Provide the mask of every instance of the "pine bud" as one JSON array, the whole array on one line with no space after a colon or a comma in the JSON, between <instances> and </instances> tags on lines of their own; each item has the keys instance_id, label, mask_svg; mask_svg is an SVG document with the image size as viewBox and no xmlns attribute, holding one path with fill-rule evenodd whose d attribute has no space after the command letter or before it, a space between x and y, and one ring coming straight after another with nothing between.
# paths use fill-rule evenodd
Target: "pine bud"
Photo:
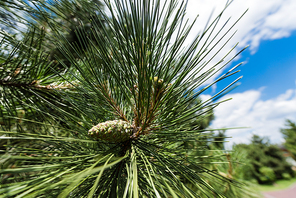
<instances>
[{"instance_id":1,"label":"pine bud","mask_svg":"<svg viewBox=\"0 0 296 198\"><path fill-rule=\"evenodd\" d=\"M111 121L108 121L104 122L92 127L88 132L89 135L96 138L97 139L103 140L109 142L115 143L127 141L130 137L132 135L133 129L129 122L128 122L121 120L115 120Z\"/></svg>"}]
</instances>

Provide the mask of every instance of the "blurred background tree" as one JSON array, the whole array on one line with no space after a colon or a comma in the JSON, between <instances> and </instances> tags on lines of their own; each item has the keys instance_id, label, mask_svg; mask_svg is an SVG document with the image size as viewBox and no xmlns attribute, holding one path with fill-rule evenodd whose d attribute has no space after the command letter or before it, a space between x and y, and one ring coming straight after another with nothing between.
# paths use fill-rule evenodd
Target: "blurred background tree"
<instances>
[{"instance_id":1,"label":"blurred background tree","mask_svg":"<svg viewBox=\"0 0 296 198\"><path fill-rule=\"evenodd\" d=\"M284 145L285 147L292 155L291 155L294 160L296 160L296 124L290 120L287 120L286 123L286 128L282 129L281 128L281 133L283 134L285 141Z\"/></svg>"},{"instance_id":2,"label":"blurred background tree","mask_svg":"<svg viewBox=\"0 0 296 198\"><path fill-rule=\"evenodd\" d=\"M224 143L226 140L226 134L225 136L226 131L225 129L223 130L219 130L217 134L215 136L214 134L213 141L213 142L211 146L214 148L218 149L223 150L225 149L224 144Z\"/></svg>"},{"instance_id":3,"label":"blurred background tree","mask_svg":"<svg viewBox=\"0 0 296 198\"><path fill-rule=\"evenodd\" d=\"M250 161L251 166L248 166L246 171L244 171L243 179L250 180L255 179L260 184L271 184L277 180L290 178L294 176L294 172L291 168L291 164L288 164L280 147L276 145L270 144L268 138L263 138L257 135L253 135L252 139L250 144L238 144L234 146L234 150L243 150L247 153L247 157Z\"/></svg>"},{"instance_id":4,"label":"blurred background tree","mask_svg":"<svg viewBox=\"0 0 296 198\"><path fill-rule=\"evenodd\" d=\"M103 8L102 2L98 0L80 0L70 1L66 0L52 1L41 0L35 1L31 1L19 0L15 1L11 0L6 0L1 3L1 11L6 14L0 15L0 21L2 24L1 29L8 31L11 35L20 37L21 38L26 37L28 28L34 29L35 34L44 34L43 44L41 45L45 53L49 54L48 59L50 61L54 61L58 68L62 69L65 65L69 67L71 64L59 49L56 43L56 33L60 34L66 39L60 39L60 42L68 42L75 45L83 52L88 48L91 42L95 42L91 29L94 23L98 26L99 24L104 25L100 12ZM79 36L90 38L88 42L79 42L78 34L83 34ZM71 48L70 48L75 57L81 56L83 54L75 54L78 52ZM61 45L65 45L65 43L60 43Z\"/></svg>"}]
</instances>

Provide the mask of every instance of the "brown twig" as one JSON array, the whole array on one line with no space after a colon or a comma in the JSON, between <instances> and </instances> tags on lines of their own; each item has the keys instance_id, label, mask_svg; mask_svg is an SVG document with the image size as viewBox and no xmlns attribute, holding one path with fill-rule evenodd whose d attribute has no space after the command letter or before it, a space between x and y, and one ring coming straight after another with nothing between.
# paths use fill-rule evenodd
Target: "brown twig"
<instances>
[{"instance_id":1,"label":"brown twig","mask_svg":"<svg viewBox=\"0 0 296 198\"><path fill-rule=\"evenodd\" d=\"M108 103L109 103L116 112L119 117L125 121L129 122L129 121L126 117L123 112L120 108L116 103L112 97L110 92L106 86L105 85L101 85L101 88L104 90L100 90L104 93L105 93L107 94L103 94Z\"/></svg>"}]
</instances>

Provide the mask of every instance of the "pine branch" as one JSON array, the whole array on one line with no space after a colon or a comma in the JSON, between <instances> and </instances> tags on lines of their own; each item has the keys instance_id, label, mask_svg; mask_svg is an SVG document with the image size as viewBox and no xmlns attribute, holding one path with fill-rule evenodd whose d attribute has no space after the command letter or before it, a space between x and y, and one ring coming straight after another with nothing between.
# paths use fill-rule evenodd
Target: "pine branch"
<instances>
[{"instance_id":1,"label":"pine branch","mask_svg":"<svg viewBox=\"0 0 296 198\"><path fill-rule=\"evenodd\" d=\"M5 150L3 167L0 171L2 177L0 195L14 196L43 197L47 196L60 197L197 197L211 196L224 197L223 182L232 187L238 184L231 179L224 177L211 166L215 163L226 163L221 158L223 154L210 152L208 146L213 135L206 130L214 108L222 102L214 102L220 95L225 93L231 85L220 91L207 101L201 101L196 98L213 84L205 85L207 81L220 71L239 54L229 57L235 46L217 63L212 64L213 60L233 36L231 26L222 34L228 21L218 31L216 28L224 9L187 48L183 46L194 24L186 24L185 15L187 2L167 1L162 8L159 0L151 1L140 0L126 1L115 0L112 4L109 0L104 1L109 12L108 16L99 4L94 8L91 2L84 0L72 1L60 0L51 2L37 0L27 13L34 13L28 21L31 27L19 42L12 36L5 36L5 43L13 47L10 54L2 56L4 61L0 63L3 69L0 73L1 104L0 109L1 117L7 117L7 124L17 113L18 109L29 109L35 117L18 118L35 126L31 128L19 123L20 130L11 130L6 128L0 132L1 150ZM238 73L235 67L213 83ZM222 65L223 59L228 59L226 63Z\"/></svg>"}]
</instances>

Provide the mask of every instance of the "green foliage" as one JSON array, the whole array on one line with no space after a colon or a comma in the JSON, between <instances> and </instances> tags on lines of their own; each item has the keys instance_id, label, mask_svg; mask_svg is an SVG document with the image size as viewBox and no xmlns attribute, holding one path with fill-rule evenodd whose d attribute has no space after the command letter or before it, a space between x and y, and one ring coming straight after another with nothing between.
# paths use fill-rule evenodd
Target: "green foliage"
<instances>
[{"instance_id":1,"label":"green foliage","mask_svg":"<svg viewBox=\"0 0 296 198\"><path fill-rule=\"evenodd\" d=\"M83 37L88 37L93 42L95 42L94 38L91 32L91 28L93 28L93 22L101 23L102 19L98 10L102 9L103 5L101 1L97 0L88 0L70 1L66 0L52 1L40 0L31 2L24 0L6 0L0 8L8 17L0 17L0 21L2 24L2 28L15 36L21 37L22 36L26 37L27 33L26 31L29 25L37 33L41 34L45 32L45 38L42 44L42 51L47 53L49 61L55 61L56 65L55 68L61 69L65 65L69 67L71 64L55 44L56 39L56 32L58 32L65 37L64 44L69 43L67 42L77 45L81 50L85 50L90 46L90 42L83 44L79 42L79 37L77 33L78 30L83 33ZM74 49L70 51L77 59L78 53ZM19 26L24 26L27 28L19 28ZM6 35L4 31L2 34ZM58 59L60 63L57 62Z\"/></svg>"},{"instance_id":2,"label":"green foliage","mask_svg":"<svg viewBox=\"0 0 296 198\"><path fill-rule=\"evenodd\" d=\"M226 138L225 134L226 130L221 130L217 133L219 134L214 135L213 140L213 142L211 146L214 148L224 150L224 142Z\"/></svg>"},{"instance_id":3,"label":"green foliage","mask_svg":"<svg viewBox=\"0 0 296 198\"><path fill-rule=\"evenodd\" d=\"M287 128L283 129L281 129L281 133L283 134L285 141L284 145L288 151L292 154L293 159L296 160L296 144L295 146L296 138L296 124L290 120L287 120L286 123Z\"/></svg>"},{"instance_id":4,"label":"green foliage","mask_svg":"<svg viewBox=\"0 0 296 198\"><path fill-rule=\"evenodd\" d=\"M20 38L4 32L1 44L2 58L0 77L1 101L0 108L2 127L0 139L1 143L0 196L5 197L211 197L225 197L242 194L236 187L240 185L230 177L221 175L210 165L225 159L220 159L224 154L209 153L204 144L210 135L205 128L210 120L212 109L220 103L211 102L226 92L231 85L214 95L211 100L195 102L200 94L213 84L237 73L236 66L207 86L202 85L237 56L228 58L234 47L216 64L209 63L221 49L216 46L226 38L225 44L233 37L229 34L233 27L226 29L226 24L216 31L217 24L222 16L223 10L187 48L182 47L192 27L184 22L186 4L183 0L179 4L174 0L169 1L162 7L159 0L150 2L146 0L105 2L110 15L105 14L97 4L96 11L89 9L93 4L86 0L76 1L34 1L32 6L25 1L19 0L19 5L10 0L2 8L18 19L23 17L17 13L17 8L27 14L29 18L21 18L27 29ZM124 140L111 141L89 134L89 129L113 120L120 120L132 128L130 136L124 136ZM67 14L75 16L82 28L77 27L74 41L68 38L62 26L73 28L77 22ZM116 124L109 126L111 135L116 135L119 131ZM185 142L197 142L192 146L188 146ZM203 152L193 154L197 148ZM83 12L90 13L85 19ZM7 23L7 27L16 27ZM9 54L2 51L9 49ZM229 61L222 63L227 57Z\"/></svg>"},{"instance_id":5,"label":"green foliage","mask_svg":"<svg viewBox=\"0 0 296 198\"><path fill-rule=\"evenodd\" d=\"M246 168L250 166L250 161L247 157L247 153L243 150L236 149L232 151L219 150L221 148L215 148L214 146L216 142L207 142L208 146L207 148L204 148L198 152L192 152L188 157L207 167L207 168L216 172L220 175L229 179L232 183L227 183L221 184L213 179L214 180L209 180L210 184L215 188L219 189L223 192L226 197L256 198L261 197L256 189L256 185L249 181L244 178L248 171ZM218 138L222 133L225 138L225 131L218 134ZM217 135L213 136L209 136L208 138L216 138ZM197 148L195 149L202 149L202 147ZM221 145L224 147L223 143L219 145Z\"/></svg>"},{"instance_id":6,"label":"green foliage","mask_svg":"<svg viewBox=\"0 0 296 198\"><path fill-rule=\"evenodd\" d=\"M292 178L290 174L286 173L283 173L282 176L283 179L290 180Z\"/></svg>"},{"instance_id":7,"label":"green foliage","mask_svg":"<svg viewBox=\"0 0 296 198\"><path fill-rule=\"evenodd\" d=\"M283 153L278 146L269 143L268 139L253 135L251 144L241 144L235 145L234 149L243 150L247 153L247 157L250 161L251 166L247 166L243 178L247 180L252 180L250 179L255 178L257 182L261 184L266 183L271 183L276 180L282 179L284 174L288 174L293 176L293 172L290 164L288 164L283 155Z\"/></svg>"},{"instance_id":8,"label":"green foliage","mask_svg":"<svg viewBox=\"0 0 296 198\"><path fill-rule=\"evenodd\" d=\"M261 167L260 166L259 171L261 175L259 179L264 183L271 183L275 181L276 180L276 176L273 169L269 167Z\"/></svg>"}]
</instances>

